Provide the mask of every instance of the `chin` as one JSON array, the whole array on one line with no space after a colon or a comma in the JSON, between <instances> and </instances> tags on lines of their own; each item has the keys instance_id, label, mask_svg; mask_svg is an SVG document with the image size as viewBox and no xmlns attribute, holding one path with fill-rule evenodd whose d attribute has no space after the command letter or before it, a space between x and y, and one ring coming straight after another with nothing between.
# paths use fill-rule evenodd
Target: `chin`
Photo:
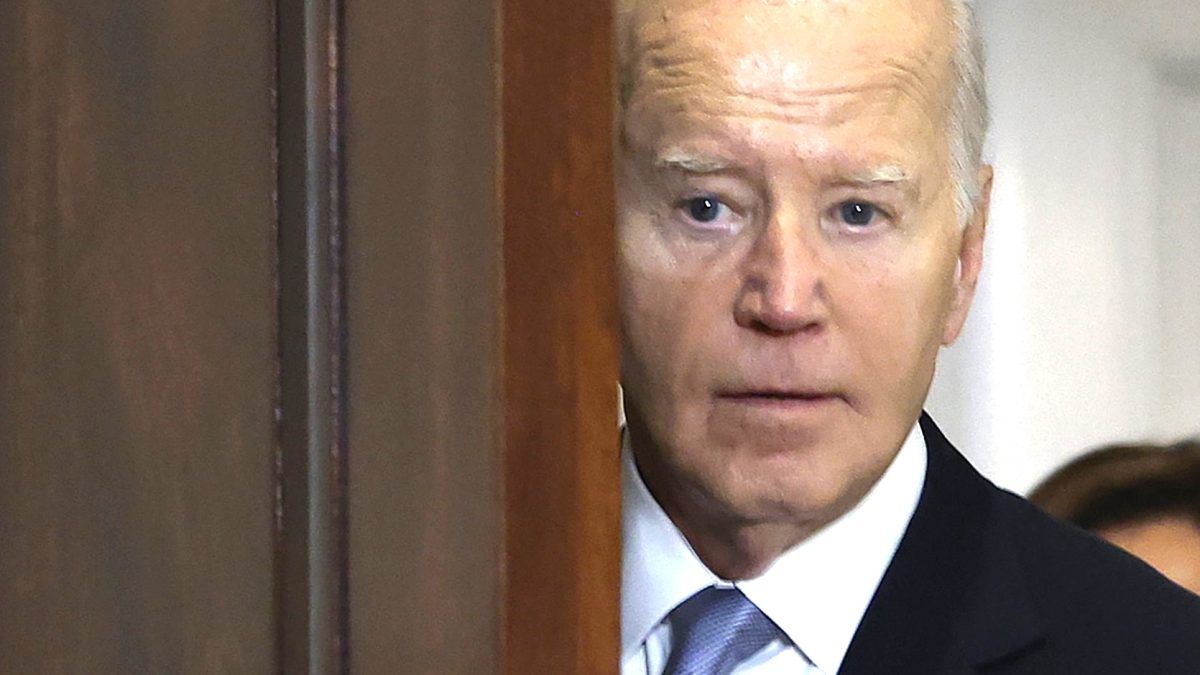
<instances>
[{"instance_id":1,"label":"chin","mask_svg":"<svg viewBox=\"0 0 1200 675\"><path fill-rule=\"evenodd\" d=\"M821 456L796 451L793 445L791 452L782 452L773 443L764 447L759 445L742 449L731 456L717 456L711 465L705 491L733 516L741 520L754 522L771 521L826 521L837 515L844 506L857 500L855 482L849 479L852 470L838 461L839 456Z\"/></svg>"}]
</instances>

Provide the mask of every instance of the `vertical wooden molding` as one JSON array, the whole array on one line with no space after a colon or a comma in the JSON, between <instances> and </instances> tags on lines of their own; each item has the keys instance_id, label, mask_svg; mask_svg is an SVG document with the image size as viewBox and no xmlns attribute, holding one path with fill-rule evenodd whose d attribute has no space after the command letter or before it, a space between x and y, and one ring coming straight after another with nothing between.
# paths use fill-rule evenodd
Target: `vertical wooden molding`
<instances>
[{"instance_id":1,"label":"vertical wooden molding","mask_svg":"<svg viewBox=\"0 0 1200 675\"><path fill-rule=\"evenodd\" d=\"M499 581L502 573L499 350L500 219L497 198L496 2L485 0L368 0L345 3L346 191L349 384L351 619L354 669L367 673L496 674L500 663Z\"/></svg>"},{"instance_id":2,"label":"vertical wooden molding","mask_svg":"<svg viewBox=\"0 0 1200 675\"><path fill-rule=\"evenodd\" d=\"M341 12L340 0L276 0L279 353L279 454L277 460L276 567L277 631L280 673L348 673L348 621L344 417L344 353L341 192L343 172L339 133Z\"/></svg>"},{"instance_id":3,"label":"vertical wooden molding","mask_svg":"<svg viewBox=\"0 0 1200 675\"><path fill-rule=\"evenodd\" d=\"M365 672L567 674L619 671L620 464L616 423L617 339L613 230L611 0L426 0L408 3L346 2L346 136L350 381L352 620L355 666Z\"/></svg>"},{"instance_id":4,"label":"vertical wooden molding","mask_svg":"<svg viewBox=\"0 0 1200 675\"><path fill-rule=\"evenodd\" d=\"M619 665L620 493L616 397L618 370L614 226L612 0L500 0L501 174L499 184L503 230L502 355L504 539L503 567L503 670L507 673L617 673Z\"/></svg>"}]
</instances>

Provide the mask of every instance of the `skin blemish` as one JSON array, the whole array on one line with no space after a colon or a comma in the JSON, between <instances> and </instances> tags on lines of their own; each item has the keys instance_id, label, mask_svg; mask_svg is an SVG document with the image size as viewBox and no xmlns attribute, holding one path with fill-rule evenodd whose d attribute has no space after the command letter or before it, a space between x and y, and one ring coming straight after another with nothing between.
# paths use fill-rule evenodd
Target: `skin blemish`
<instances>
[{"instance_id":1,"label":"skin blemish","mask_svg":"<svg viewBox=\"0 0 1200 675\"><path fill-rule=\"evenodd\" d=\"M777 52L766 54L751 54L737 60L733 74L736 88L749 95L772 94L782 90L802 91L808 74L808 67Z\"/></svg>"},{"instance_id":2,"label":"skin blemish","mask_svg":"<svg viewBox=\"0 0 1200 675\"><path fill-rule=\"evenodd\" d=\"M829 140L822 137L808 137L793 142L791 146L792 155L795 159L800 160L811 157L822 156L829 154L832 150Z\"/></svg>"}]
</instances>

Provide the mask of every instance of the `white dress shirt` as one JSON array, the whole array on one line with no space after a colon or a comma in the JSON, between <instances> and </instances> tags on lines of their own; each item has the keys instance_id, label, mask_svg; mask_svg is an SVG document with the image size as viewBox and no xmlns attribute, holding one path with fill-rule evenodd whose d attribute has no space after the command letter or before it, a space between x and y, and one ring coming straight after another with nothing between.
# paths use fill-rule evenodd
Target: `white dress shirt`
<instances>
[{"instance_id":1,"label":"white dress shirt","mask_svg":"<svg viewBox=\"0 0 1200 675\"><path fill-rule=\"evenodd\" d=\"M737 674L834 675L842 663L853 636L915 510L923 485L927 462L925 442L918 426L914 426L891 465L867 495L853 509L780 556L759 578L732 583L718 578L705 566L644 485L632 457L626 433L623 448L623 571L621 603L622 675L661 675L670 652L672 637L667 615L680 603L710 585L737 587L787 635L773 641L733 671Z\"/></svg>"}]
</instances>

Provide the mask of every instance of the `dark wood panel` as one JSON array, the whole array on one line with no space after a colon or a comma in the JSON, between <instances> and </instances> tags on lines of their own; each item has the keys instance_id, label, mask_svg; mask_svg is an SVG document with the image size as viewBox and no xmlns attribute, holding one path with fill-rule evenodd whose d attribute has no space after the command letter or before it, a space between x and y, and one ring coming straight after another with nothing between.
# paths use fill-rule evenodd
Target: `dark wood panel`
<instances>
[{"instance_id":1,"label":"dark wood panel","mask_svg":"<svg viewBox=\"0 0 1200 675\"><path fill-rule=\"evenodd\" d=\"M499 538L502 519L497 458L499 425L497 347L500 237L495 187L496 131L493 53L495 13L492 3L475 0L426 0L419 2L356 2L346 4L345 73L346 232L348 359L347 444L350 466L350 604L353 671L363 673L495 673L499 662Z\"/></svg>"},{"instance_id":2,"label":"dark wood panel","mask_svg":"<svg viewBox=\"0 0 1200 675\"><path fill-rule=\"evenodd\" d=\"M235 2L4 0L0 5L0 332L0 673L162 673L271 672L275 667L272 572L275 328L270 3Z\"/></svg>"},{"instance_id":3,"label":"dark wood panel","mask_svg":"<svg viewBox=\"0 0 1200 675\"><path fill-rule=\"evenodd\" d=\"M616 426L617 336L614 232L613 147L612 1L604 0L565 3L557 0L502 0L502 179L504 283L503 359L505 522L505 673L617 673L619 657L620 511L618 434Z\"/></svg>"}]
</instances>

